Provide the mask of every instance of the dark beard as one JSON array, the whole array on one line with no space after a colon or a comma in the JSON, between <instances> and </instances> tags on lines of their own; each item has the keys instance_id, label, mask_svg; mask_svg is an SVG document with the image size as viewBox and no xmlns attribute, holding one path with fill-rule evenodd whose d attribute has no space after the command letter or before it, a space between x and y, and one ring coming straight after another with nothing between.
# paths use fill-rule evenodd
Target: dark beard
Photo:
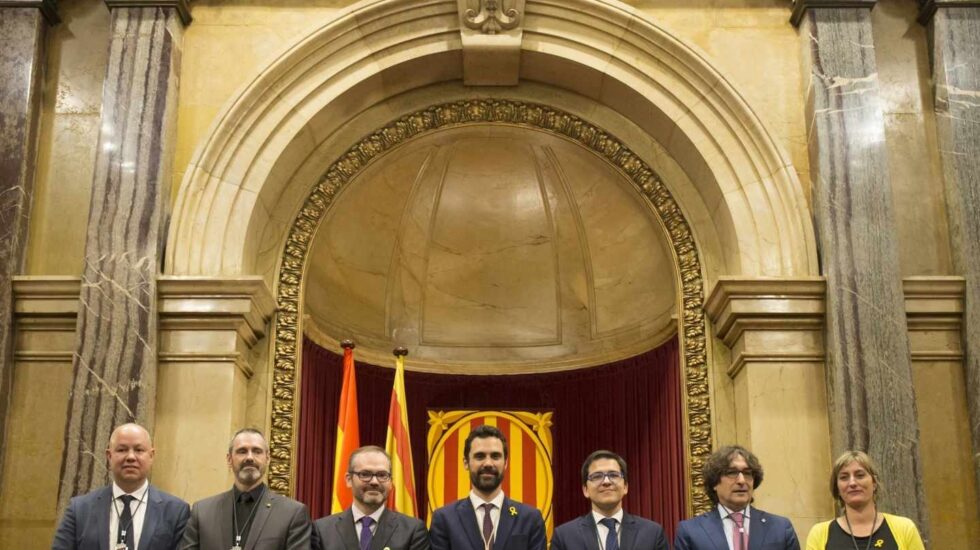
<instances>
[{"instance_id":1,"label":"dark beard","mask_svg":"<svg viewBox=\"0 0 980 550\"><path fill-rule=\"evenodd\" d=\"M503 475L501 472L497 472L495 476L490 480L485 482L480 476L480 472L472 472L471 470L470 475L471 482L474 488L483 493L489 493L495 491L501 484L503 479ZM482 472L486 474L491 472Z\"/></svg>"}]
</instances>

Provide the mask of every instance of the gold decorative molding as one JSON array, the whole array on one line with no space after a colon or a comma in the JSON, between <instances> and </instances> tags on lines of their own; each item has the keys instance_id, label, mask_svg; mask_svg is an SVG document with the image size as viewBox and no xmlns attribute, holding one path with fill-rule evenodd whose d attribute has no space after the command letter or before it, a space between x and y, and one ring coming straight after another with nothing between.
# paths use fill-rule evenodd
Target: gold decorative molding
<instances>
[{"instance_id":1,"label":"gold decorative molding","mask_svg":"<svg viewBox=\"0 0 980 550\"><path fill-rule=\"evenodd\" d=\"M293 447L296 440L297 407L296 377L299 357L300 315L304 268L316 229L336 196L361 170L384 153L413 138L438 129L471 124L508 124L547 131L571 140L595 152L620 170L652 204L663 223L677 260L678 279L681 283L682 313L679 332L682 352L687 428L687 450L689 503L696 514L712 507L703 489L701 471L704 461L711 452L711 425L708 382L702 265L691 229L680 207L652 169L623 143L607 132L572 114L543 105L502 99L473 99L435 105L401 117L362 139L332 164L314 187L290 227L280 263L276 293L279 311L276 318L270 448L272 457L269 472L269 485L277 491L291 493L295 484Z\"/></svg>"}]
</instances>

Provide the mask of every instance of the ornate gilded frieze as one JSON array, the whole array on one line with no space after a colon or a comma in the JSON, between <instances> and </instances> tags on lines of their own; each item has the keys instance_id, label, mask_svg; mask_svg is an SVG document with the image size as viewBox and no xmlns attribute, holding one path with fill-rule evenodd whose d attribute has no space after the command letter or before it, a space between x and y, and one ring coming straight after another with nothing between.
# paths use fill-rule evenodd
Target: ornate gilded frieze
<instances>
[{"instance_id":1,"label":"ornate gilded frieze","mask_svg":"<svg viewBox=\"0 0 980 550\"><path fill-rule=\"evenodd\" d=\"M612 135L572 114L539 104L499 99L474 99L435 105L402 117L362 139L331 165L312 190L290 228L280 267L277 295L279 313L276 317L271 442L270 486L281 492L291 492L293 485L293 453L298 417L296 383L302 279L309 249L317 227L340 190L372 161L393 148L413 138L435 130L470 124L498 123L537 128L568 138L596 152L623 172L652 204L666 228L677 262L682 300L681 338L686 406L690 501L696 513L709 509L711 505L702 488L701 468L711 449L711 436L702 267L691 229L679 206L654 171L640 158Z\"/></svg>"}]
</instances>

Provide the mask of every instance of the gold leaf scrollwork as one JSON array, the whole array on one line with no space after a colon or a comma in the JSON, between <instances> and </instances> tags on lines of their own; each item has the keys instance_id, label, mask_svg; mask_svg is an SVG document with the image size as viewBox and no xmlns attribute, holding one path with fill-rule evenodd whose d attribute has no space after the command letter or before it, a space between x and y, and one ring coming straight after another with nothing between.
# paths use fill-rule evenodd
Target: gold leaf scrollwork
<instances>
[{"instance_id":1,"label":"gold leaf scrollwork","mask_svg":"<svg viewBox=\"0 0 980 550\"><path fill-rule=\"evenodd\" d=\"M274 356L271 448L269 484L274 490L289 493L293 485L293 461L292 444L296 427L296 396L297 336L299 332L299 299L304 267L315 230L340 190L365 166L384 152L416 136L448 126L476 123L504 123L546 130L573 140L594 151L629 176L634 184L650 201L665 227L678 262L682 311L680 328L687 415L686 431L689 497L694 511L698 513L711 509L711 503L704 491L700 468L711 451L711 413L709 403L702 266L692 231L680 207L655 172L623 143L610 134L572 114L543 105L502 99L474 99L431 106L398 119L361 140L338 159L318 182L299 211L289 231L281 260L279 282L276 294L281 313L276 319ZM533 422L551 423L550 414ZM451 422L430 415L430 422ZM488 9L491 2L485 1L480 6Z\"/></svg>"}]
</instances>

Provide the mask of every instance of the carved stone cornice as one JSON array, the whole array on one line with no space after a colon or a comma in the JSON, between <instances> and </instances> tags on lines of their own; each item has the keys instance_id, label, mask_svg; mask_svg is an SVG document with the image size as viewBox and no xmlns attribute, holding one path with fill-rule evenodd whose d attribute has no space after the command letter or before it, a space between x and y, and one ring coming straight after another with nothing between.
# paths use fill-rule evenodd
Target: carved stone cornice
<instances>
[{"instance_id":1,"label":"carved stone cornice","mask_svg":"<svg viewBox=\"0 0 980 550\"><path fill-rule=\"evenodd\" d=\"M266 332L266 328L275 310L275 304L264 280L258 277L222 278L161 276L158 280L158 306L161 328L171 329L190 328L219 328L235 330L247 345L254 345Z\"/></svg>"},{"instance_id":2,"label":"carved stone cornice","mask_svg":"<svg viewBox=\"0 0 980 550\"><path fill-rule=\"evenodd\" d=\"M816 362L825 359L821 341L825 315L826 282L822 277L809 277L789 279L777 278L750 278L722 277L717 282L706 303L705 311L714 324L715 333L733 352L732 361L727 373L734 378L747 362L786 362L791 361ZM758 346L746 341L745 335L756 331L781 331L791 333L805 331L810 333L778 347Z\"/></svg>"},{"instance_id":3,"label":"carved stone cornice","mask_svg":"<svg viewBox=\"0 0 980 550\"><path fill-rule=\"evenodd\" d=\"M941 8L953 8L980 7L980 0L918 0L919 8L919 13L916 21L923 25L928 25L935 13Z\"/></svg>"},{"instance_id":4,"label":"carved stone cornice","mask_svg":"<svg viewBox=\"0 0 980 550\"><path fill-rule=\"evenodd\" d=\"M966 282L962 276L932 276L930 277L908 277L903 280L904 301L909 333L910 350L913 361L959 361L963 359L963 317L965 309Z\"/></svg>"},{"instance_id":5,"label":"carved stone cornice","mask_svg":"<svg viewBox=\"0 0 980 550\"><path fill-rule=\"evenodd\" d=\"M790 22L795 26L799 26L805 12L809 9L846 8L859 8L872 9L878 0L794 0L793 5L793 10L791 15Z\"/></svg>"},{"instance_id":6,"label":"carved stone cornice","mask_svg":"<svg viewBox=\"0 0 980 550\"><path fill-rule=\"evenodd\" d=\"M118 8L133 8L152 7L171 8L176 9L185 27L192 23L192 18L189 7L189 0L104 0L105 4L110 10Z\"/></svg>"},{"instance_id":7,"label":"carved stone cornice","mask_svg":"<svg viewBox=\"0 0 980 550\"><path fill-rule=\"evenodd\" d=\"M663 223L676 259L681 291L680 335L685 406L689 501L695 514L707 511L712 506L703 489L702 466L711 452L712 430L709 398L702 265L691 227L673 196L650 166L614 136L577 116L545 105L502 99L473 99L435 105L403 116L362 139L336 160L313 188L291 224L282 253L276 297L280 312L276 315L270 449L269 486L280 492L290 493L294 484L294 450L298 424L297 363L302 336L301 318L303 278L314 233L335 199L363 169L388 151L414 138L436 130L469 124L502 123L534 128L567 138L600 156L623 172L649 202Z\"/></svg>"},{"instance_id":8,"label":"carved stone cornice","mask_svg":"<svg viewBox=\"0 0 980 550\"><path fill-rule=\"evenodd\" d=\"M20 7L35 8L39 9L49 25L53 26L60 22L60 18L57 13L57 4L56 0L0 0L0 8L11 7Z\"/></svg>"}]
</instances>

